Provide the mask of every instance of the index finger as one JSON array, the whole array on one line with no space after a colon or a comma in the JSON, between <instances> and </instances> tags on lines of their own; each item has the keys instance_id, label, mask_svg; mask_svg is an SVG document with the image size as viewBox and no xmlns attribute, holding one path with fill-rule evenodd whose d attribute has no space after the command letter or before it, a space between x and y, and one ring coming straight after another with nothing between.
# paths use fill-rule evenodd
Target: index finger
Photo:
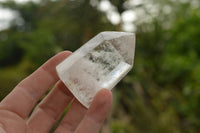
<instances>
[{"instance_id":1,"label":"index finger","mask_svg":"<svg viewBox=\"0 0 200 133\"><path fill-rule=\"evenodd\" d=\"M2 101L0 105L0 109L5 109L15 113L19 115L20 117L25 118L27 117L34 106L39 99L43 96L45 92L57 82L59 78L57 76L55 67L62 61L72 53L68 51L63 51L65 52L62 52L53 57L44 64L33 73L17 85L13 91Z\"/></svg>"}]
</instances>

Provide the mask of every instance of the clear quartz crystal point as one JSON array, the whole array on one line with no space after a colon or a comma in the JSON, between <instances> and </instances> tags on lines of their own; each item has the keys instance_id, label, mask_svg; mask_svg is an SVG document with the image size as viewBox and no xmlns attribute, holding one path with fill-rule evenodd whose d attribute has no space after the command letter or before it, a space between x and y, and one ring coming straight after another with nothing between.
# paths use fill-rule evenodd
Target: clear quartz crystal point
<instances>
[{"instance_id":1,"label":"clear quartz crystal point","mask_svg":"<svg viewBox=\"0 0 200 133\"><path fill-rule=\"evenodd\" d=\"M73 94L85 107L89 108L90 105L93 99L96 94L100 89L105 88L110 90L130 71L133 66L134 55L135 49L135 34L131 33L123 32L101 32L73 53L61 63L56 67L57 72L60 78L63 82Z\"/></svg>"}]
</instances>

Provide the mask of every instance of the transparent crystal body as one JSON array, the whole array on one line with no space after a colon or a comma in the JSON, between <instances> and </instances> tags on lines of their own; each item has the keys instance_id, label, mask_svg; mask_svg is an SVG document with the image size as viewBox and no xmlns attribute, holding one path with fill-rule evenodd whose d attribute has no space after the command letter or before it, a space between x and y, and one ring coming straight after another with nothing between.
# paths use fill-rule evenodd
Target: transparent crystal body
<instances>
[{"instance_id":1,"label":"transparent crystal body","mask_svg":"<svg viewBox=\"0 0 200 133\"><path fill-rule=\"evenodd\" d=\"M56 67L58 75L63 82L73 94L85 107L89 108L90 105L94 97L99 90L105 88L110 90L130 71L133 66L134 55L135 49L135 36L133 33L119 32L101 32L73 53Z\"/></svg>"}]
</instances>

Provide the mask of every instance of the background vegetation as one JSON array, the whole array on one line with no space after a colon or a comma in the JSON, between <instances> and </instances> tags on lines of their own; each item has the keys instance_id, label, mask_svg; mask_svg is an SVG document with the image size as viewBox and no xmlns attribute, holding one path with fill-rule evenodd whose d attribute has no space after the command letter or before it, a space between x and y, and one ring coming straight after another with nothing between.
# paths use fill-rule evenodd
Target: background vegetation
<instances>
[{"instance_id":1,"label":"background vegetation","mask_svg":"<svg viewBox=\"0 0 200 133\"><path fill-rule=\"evenodd\" d=\"M129 22L133 27L128 30L136 33L137 37L135 61L134 67L130 73L117 85L113 91L114 95L114 103L109 115L102 129L102 133L193 133L200 133L200 64L199 60L200 54L200 2L197 0L143 0L140 4L135 0L110 0L114 11L121 17L127 11L135 13L136 17L134 21ZM21 80L31 73L53 55L65 49L74 51L91 38L101 31L108 31L110 30L123 31L127 23L121 19L117 24L109 20L109 12L98 9L102 1L98 0L42 0L38 3L30 2L23 4L18 4L12 1L1 2L1 7L8 8L18 12L20 16L13 20L10 27L7 29L0 31L0 100L2 100L13 88Z\"/></svg>"}]
</instances>

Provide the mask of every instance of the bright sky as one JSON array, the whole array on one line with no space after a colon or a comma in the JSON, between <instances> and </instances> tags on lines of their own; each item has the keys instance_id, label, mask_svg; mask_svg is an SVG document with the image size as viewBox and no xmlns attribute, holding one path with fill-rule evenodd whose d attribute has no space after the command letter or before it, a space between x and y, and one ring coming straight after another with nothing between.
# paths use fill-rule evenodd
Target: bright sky
<instances>
[{"instance_id":1,"label":"bright sky","mask_svg":"<svg viewBox=\"0 0 200 133\"><path fill-rule=\"evenodd\" d=\"M14 18L19 16L19 15L18 13L7 8L2 8L0 5L0 30L1 30L5 29L9 27L9 24ZM37 2L40 0L13 0L20 4L22 4L26 2L31 1ZM4 2L8 0L0 0L0 2Z\"/></svg>"},{"instance_id":2,"label":"bright sky","mask_svg":"<svg viewBox=\"0 0 200 133\"><path fill-rule=\"evenodd\" d=\"M41 0L13 0L16 1L18 3L26 3L24 2L32 1L37 2ZM0 0L0 2L4 2L8 0Z\"/></svg>"},{"instance_id":3,"label":"bright sky","mask_svg":"<svg viewBox=\"0 0 200 133\"><path fill-rule=\"evenodd\" d=\"M117 13L116 8L107 0L102 0L98 7L99 10L106 13L107 16L110 21L115 25L120 23L121 21L123 24L123 29L126 31L134 31L135 29L133 23L137 18L136 13L134 11L130 10L125 11L121 16ZM8 9L2 8L0 6L0 30L1 30L5 29L9 27L9 22L14 19L14 17L18 16L19 15L15 12ZM137 5L141 4L143 0L130 0L126 2L125 5ZM29 1L39 2L41 0L14 0L18 3L21 4L25 3ZM7 1L5 0L0 0L0 2Z\"/></svg>"},{"instance_id":4,"label":"bright sky","mask_svg":"<svg viewBox=\"0 0 200 133\"><path fill-rule=\"evenodd\" d=\"M128 10L122 13L120 17L120 15L116 10L116 8L107 0L102 0L98 7L98 9L106 13L108 18L112 23L116 25L120 23L121 21L123 24L122 26L123 30L128 31L135 31L135 27L134 27L133 23L137 18L136 13L132 10ZM137 5L141 4L143 0L130 0L126 2L125 5Z\"/></svg>"},{"instance_id":5,"label":"bright sky","mask_svg":"<svg viewBox=\"0 0 200 133\"><path fill-rule=\"evenodd\" d=\"M157 16L158 12L158 8L156 4L151 2L153 1L151 0L127 0L124 4L124 6L131 9L133 7L142 4L146 5L145 6L148 10L150 15L146 16L146 12L143 9L139 8L135 10L128 10L122 13L120 17L120 15L117 11L115 7L107 0L101 0L101 1L97 8L101 11L106 13L107 17L110 21L112 23L116 25L120 23L122 23L122 26L123 30L132 32L136 30L134 23L137 19L144 21L151 21L152 18L150 18L151 15L155 17ZM14 18L19 16L19 14L18 13L5 8L2 8L0 5L0 31L9 27L9 22L14 19ZM182 3L184 3L190 1L191 5L192 8L197 9L200 7L200 1L198 0L170 0L173 1L178 1ZM172 10L170 6L168 5L167 5L163 7L163 12L167 14L170 14ZM27 3L25 2L31 1L38 2L41 0L13 0L20 4ZM8 0L0 0L0 2L6 1ZM96 1L95 0L91 0L91 2L92 4L92 1Z\"/></svg>"},{"instance_id":6,"label":"bright sky","mask_svg":"<svg viewBox=\"0 0 200 133\"><path fill-rule=\"evenodd\" d=\"M16 13L8 9L4 8L0 8L0 30L1 30L5 29L9 27L9 23L16 15Z\"/></svg>"}]
</instances>

